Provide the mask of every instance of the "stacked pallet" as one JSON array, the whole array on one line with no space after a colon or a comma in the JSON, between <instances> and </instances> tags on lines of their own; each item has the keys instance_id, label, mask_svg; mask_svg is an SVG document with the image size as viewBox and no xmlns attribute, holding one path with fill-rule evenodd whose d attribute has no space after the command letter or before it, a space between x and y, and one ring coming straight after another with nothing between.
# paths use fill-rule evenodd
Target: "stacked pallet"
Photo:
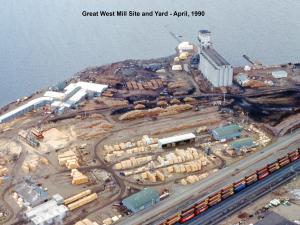
<instances>
[{"instance_id":1,"label":"stacked pallet","mask_svg":"<svg viewBox=\"0 0 300 225\"><path fill-rule=\"evenodd\" d=\"M58 155L58 157L59 165L64 166L65 166L69 169L76 169L80 167L78 162L78 158L75 153L74 151L70 150L68 151L67 151Z\"/></svg>"}]
</instances>

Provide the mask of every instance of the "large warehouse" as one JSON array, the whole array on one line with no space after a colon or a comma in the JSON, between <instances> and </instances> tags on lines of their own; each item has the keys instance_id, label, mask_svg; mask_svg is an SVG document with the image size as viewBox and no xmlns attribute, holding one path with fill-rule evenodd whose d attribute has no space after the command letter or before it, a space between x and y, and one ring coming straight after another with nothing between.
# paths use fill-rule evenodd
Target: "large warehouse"
<instances>
[{"instance_id":1,"label":"large warehouse","mask_svg":"<svg viewBox=\"0 0 300 225\"><path fill-rule=\"evenodd\" d=\"M141 191L134 194L126 198L122 201L122 204L129 210L134 213L135 213L153 205L159 202L160 201L160 197L158 192L155 190L151 188L146 188Z\"/></svg>"},{"instance_id":2,"label":"large warehouse","mask_svg":"<svg viewBox=\"0 0 300 225\"><path fill-rule=\"evenodd\" d=\"M218 87L231 86L233 78L233 69L231 65L212 47L211 38L211 32L207 30L200 30L198 38L200 43L199 53L200 57L199 69L202 73L211 83L214 87Z\"/></svg>"},{"instance_id":3,"label":"large warehouse","mask_svg":"<svg viewBox=\"0 0 300 225\"><path fill-rule=\"evenodd\" d=\"M241 135L241 133L243 129L239 125L235 124L225 126L216 128L212 130L212 136L213 136L215 140L219 140L219 141L223 140L227 140L242 136Z\"/></svg>"}]
</instances>

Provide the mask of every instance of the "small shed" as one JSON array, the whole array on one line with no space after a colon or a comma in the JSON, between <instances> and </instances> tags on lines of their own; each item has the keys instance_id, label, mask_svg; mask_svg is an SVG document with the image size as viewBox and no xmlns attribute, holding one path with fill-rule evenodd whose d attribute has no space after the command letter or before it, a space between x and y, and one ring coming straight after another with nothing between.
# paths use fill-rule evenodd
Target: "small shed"
<instances>
[{"instance_id":1,"label":"small shed","mask_svg":"<svg viewBox=\"0 0 300 225\"><path fill-rule=\"evenodd\" d=\"M243 129L239 125L235 124L225 126L216 128L212 130L212 135L215 140L227 140L242 136L241 135L241 133Z\"/></svg>"},{"instance_id":2,"label":"small shed","mask_svg":"<svg viewBox=\"0 0 300 225\"><path fill-rule=\"evenodd\" d=\"M160 197L158 192L154 189L150 188L146 188L126 198L122 201L122 204L129 210L134 213L138 212L155 204L159 202L160 201Z\"/></svg>"}]
</instances>

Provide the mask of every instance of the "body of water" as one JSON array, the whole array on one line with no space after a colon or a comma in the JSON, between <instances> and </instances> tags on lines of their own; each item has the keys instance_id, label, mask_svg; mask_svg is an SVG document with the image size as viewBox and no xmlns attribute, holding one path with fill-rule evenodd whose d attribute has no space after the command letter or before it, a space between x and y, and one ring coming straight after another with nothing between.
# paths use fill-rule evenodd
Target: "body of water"
<instances>
[{"instance_id":1,"label":"body of water","mask_svg":"<svg viewBox=\"0 0 300 225\"><path fill-rule=\"evenodd\" d=\"M62 0L28 0L24 1L12 0L6 1L0 0L0 106L45 87L53 85L70 77L75 73L87 67L105 64L126 59L145 59L166 56L174 53L174 49L178 42L169 32L182 36L182 40L196 42L198 29L208 29L212 31L214 47L233 65L245 65L246 61L241 56L245 54L266 64L273 64L300 61L300 1L296 0L275 1L269 0L254 0L250 1L242 0L220 0L216 1L204 0L150 0ZM128 10L145 11L158 10L163 11L204 10L207 14L203 17L113 17L83 17L80 13L84 10L88 11L109 10Z\"/></svg>"}]
</instances>

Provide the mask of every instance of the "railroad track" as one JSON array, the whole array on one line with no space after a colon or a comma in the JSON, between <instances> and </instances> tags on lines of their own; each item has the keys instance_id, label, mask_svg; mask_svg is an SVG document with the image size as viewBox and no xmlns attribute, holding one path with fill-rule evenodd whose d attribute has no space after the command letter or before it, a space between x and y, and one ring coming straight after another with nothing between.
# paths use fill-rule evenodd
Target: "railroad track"
<instances>
[{"instance_id":1,"label":"railroad track","mask_svg":"<svg viewBox=\"0 0 300 225\"><path fill-rule=\"evenodd\" d=\"M270 175L264 179L259 181L251 186L223 201L217 205L196 217L185 224L192 225L212 225L217 224L225 220L229 216L239 211L246 206L252 203L256 200L272 191L295 177L299 175L300 169L300 160L294 162L282 169Z\"/></svg>"}]
</instances>

